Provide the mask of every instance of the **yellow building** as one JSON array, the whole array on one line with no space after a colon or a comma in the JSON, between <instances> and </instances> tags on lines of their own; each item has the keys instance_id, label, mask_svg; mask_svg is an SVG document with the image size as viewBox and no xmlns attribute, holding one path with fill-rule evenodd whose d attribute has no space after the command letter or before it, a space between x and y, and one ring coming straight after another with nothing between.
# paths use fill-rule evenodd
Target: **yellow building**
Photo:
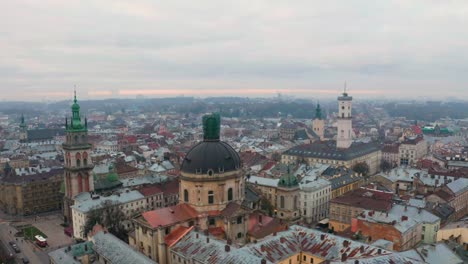
<instances>
[{"instance_id":1,"label":"yellow building","mask_svg":"<svg viewBox=\"0 0 468 264\"><path fill-rule=\"evenodd\" d=\"M21 215L30 215L45 212L60 210L62 203L62 194L60 191L62 180L63 170L61 169L51 170L48 172L30 175L25 175L19 176L14 174L11 169L5 169L6 171L5 175L0 182L0 207L6 214Z\"/></svg>"}]
</instances>

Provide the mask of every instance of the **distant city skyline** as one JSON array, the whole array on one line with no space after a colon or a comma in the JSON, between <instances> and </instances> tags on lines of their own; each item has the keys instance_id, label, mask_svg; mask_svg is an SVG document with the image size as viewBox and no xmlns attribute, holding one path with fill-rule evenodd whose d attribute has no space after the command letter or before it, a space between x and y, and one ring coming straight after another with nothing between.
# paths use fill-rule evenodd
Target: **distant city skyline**
<instances>
[{"instance_id":1,"label":"distant city skyline","mask_svg":"<svg viewBox=\"0 0 468 264\"><path fill-rule=\"evenodd\" d=\"M281 94L305 98L332 98L342 92L345 80L351 94L363 99L374 98L388 98L442 100L450 97L460 99L468 98L468 28L468 2L464 1L293 1L205 1L201 3L181 1L137 1L64 1L48 0L36 2L18 0L0 4L0 58L0 101L23 101L66 100L71 98L76 84L79 98L83 100L113 98L192 96L199 97L220 96L269 97Z\"/></svg>"}]
</instances>

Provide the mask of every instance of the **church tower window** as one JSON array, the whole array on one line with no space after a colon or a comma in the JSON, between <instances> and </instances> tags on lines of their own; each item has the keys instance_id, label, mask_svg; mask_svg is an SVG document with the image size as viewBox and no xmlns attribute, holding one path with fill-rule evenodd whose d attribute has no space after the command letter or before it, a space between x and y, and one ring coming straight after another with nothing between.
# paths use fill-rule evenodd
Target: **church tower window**
<instances>
[{"instance_id":1,"label":"church tower window","mask_svg":"<svg viewBox=\"0 0 468 264\"><path fill-rule=\"evenodd\" d=\"M230 188L228 190L228 198L227 199L228 201L232 201L233 199L233 190L234 189Z\"/></svg>"},{"instance_id":2,"label":"church tower window","mask_svg":"<svg viewBox=\"0 0 468 264\"><path fill-rule=\"evenodd\" d=\"M208 204L213 204L214 202L214 192L212 191L208 191Z\"/></svg>"},{"instance_id":3,"label":"church tower window","mask_svg":"<svg viewBox=\"0 0 468 264\"><path fill-rule=\"evenodd\" d=\"M188 190L184 189L184 202L188 202L189 201L189 197Z\"/></svg>"}]
</instances>

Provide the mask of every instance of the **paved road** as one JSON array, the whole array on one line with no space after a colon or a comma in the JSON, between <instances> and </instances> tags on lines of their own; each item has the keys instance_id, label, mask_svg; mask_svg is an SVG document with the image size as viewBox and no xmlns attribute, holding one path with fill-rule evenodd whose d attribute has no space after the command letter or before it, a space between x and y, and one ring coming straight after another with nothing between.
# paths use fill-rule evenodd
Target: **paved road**
<instances>
[{"instance_id":1,"label":"paved road","mask_svg":"<svg viewBox=\"0 0 468 264\"><path fill-rule=\"evenodd\" d=\"M47 253L41 251L36 249L35 245L20 238L15 238L13 233L18 232L6 222L0 224L0 239L6 243L9 247L8 241L15 241L20 249L21 249L21 253L16 253L17 261L18 263L22 263L20 262L21 257L25 256L29 259L31 263L42 263L46 264L49 263L49 259Z\"/></svg>"}]
</instances>

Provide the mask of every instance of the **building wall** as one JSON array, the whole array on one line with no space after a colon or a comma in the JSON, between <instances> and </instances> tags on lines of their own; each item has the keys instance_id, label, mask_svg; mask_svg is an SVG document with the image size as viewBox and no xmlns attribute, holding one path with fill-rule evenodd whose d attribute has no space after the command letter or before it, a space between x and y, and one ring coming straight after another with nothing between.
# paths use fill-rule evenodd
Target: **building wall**
<instances>
[{"instance_id":1,"label":"building wall","mask_svg":"<svg viewBox=\"0 0 468 264\"><path fill-rule=\"evenodd\" d=\"M360 188L364 183L364 179L360 179L360 180L342 186L331 191L331 199L333 199L346 193L353 190Z\"/></svg>"},{"instance_id":2,"label":"building wall","mask_svg":"<svg viewBox=\"0 0 468 264\"><path fill-rule=\"evenodd\" d=\"M369 174L372 175L380 171L380 166L382 158L382 151L378 150L362 156L355 158L351 160L337 160L331 159L317 158L298 156L294 155L282 154L281 159L282 164L290 164L294 163L295 164L302 163L303 161L309 165L318 164L316 163L323 164L340 165L344 165L351 168L356 164L360 162L366 162L369 167Z\"/></svg>"},{"instance_id":3,"label":"building wall","mask_svg":"<svg viewBox=\"0 0 468 264\"><path fill-rule=\"evenodd\" d=\"M371 242L375 241L379 239L384 239L393 242L393 250L398 251L403 251L408 250L412 248L418 244L421 240L421 230L422 224L417 224L412 228L403 233L390 224L380 223L376 223L354 218L353 221L353 229L359 230L363 236L368 237L368 241Z\"/></svg>"},{"instance_id":4,"label":"building wall","mask_svg":"<svg viewBox=\"0 0 468 264\"><path fill-rule=\"evenodd\" d=\"M305 222L310 223L316 222L328 217L329 209L329 203L331 196L331 185L327 185L322 188L311 191L307 191L307 189L301 190L299 196L300 209L302 218Z\"/></svg>"},{"instance_id":5,"label":"building wall","mask_svg":"<svg viewBox=\"0 0 468 264\"><path fill-rule=\"evenodd\" d=\"M228 195L229 189L232 189L232 201L236 201L240 202L244 199L245 193L245 181L241 174L241 171L236 171L220 174L213 174L212 176L183 173L180 179L180 192L179 203L187 203L199 212L205 212L219 210L223 210L230 201L228 199ZM214 203L210 204L209 199L211 190ZM188 191L188 200L185 202L185 191Z\"/></svg>"},{"instance_id":6,"label":"building wall","mask_svg":"<svg viewBox=\"0 0 468 264\"><path fill-rule=\"evenodd\" d=\"M294 220L298 219L300 217L299 202L299 187L291 188L287 188L277 187L277 193L276 204L273 204L277 210L276 217L283 219ZM282 199L285 201L282 203Z\"/></svg>"},{"instance_id":7,"label":"building wall","mask_svg":"<svg viewBox=\"0 0 468 264\"><path fill-rule=\"evenodd\" d=\"M436 243L437 239L437 233L440 227L440 220L435 223L423 223L421 233L422 233L421 238L422 242L428 244Z\"/></svg>"},{"instance_id":8,"label":"building wall","mask_svg":"<svg viewBox=\"0 0 468 264\"><path fill-rule=\"evenodd\" d=\"M437 242L443 241L454 240L459 244L464 246L465 250L468 250L468 228L462 223L458 226L459 227L455 226L452 228L445 228L438 230L437 235L437 239L436 237Z\"/></svg>"},{"instance_id":9,"label":"building wall","mask_svg":"<svg viewBox=\"0 0 468 264\"><path fill-rule=\"evenodd\" d=\"M421 140L415 144L408 144L402 143L400 146L399 151L400 159L400 163L406 163L402 161L408 160L408 165L415 165L417 161L427 155L428 150L427 149L427 143L425 140Z\"/></svg>"},{"instance_id":10,"label":"building wall","mask_svg":"<svg viewBox=\"0 0 468 264\"><path fill-rule=\"evenodd\" d=\"M384 160L388 162L393 166L396 165L396 166L400 166L400 157L398 151L397 153L391 152L382 152L382 156L383 160Z\"/></svg>"},{"instance_id":11,"label":"building wall","mask_svg":"<svg viewBox=\"0 0 468 264\"><path fill-rule=\"evenodd\" d=\"M84 229L89 216L90 211L86 212L81 211L74 207L71 207L73 227L74 237L83 239L85 238ZM135 200L125 203L117 204L113 206L116 207L122 211L125 215L126 219L131 219L131 217L146 210L147 205L146 202L146 197L141 199ZM133 227L133 222L129 221L125 221L122 223L127 230Z\"/></svg>"},{"instance_id":12,"label":"building wall","mask_svg":"<svg viewBox=\"0 0 468 264\"><path fill-rule=\"evenodd\" d=\"M455 196L449 203L449 205L453 207L455 210L455 214L454 219L458 219L468 214L468 190L465 191Z\"/></svg>"},{"instance_id":13,"label":"building wall","mask_svg":"<svg viewBox=\"0 0 468 264\"><path fill-rule=\"evenodd\" d=\"M10 183L2 182L0 185L0 207L6 214L21 215L31 215L46 212L60 210L62 206L62 193L60 193L60 189L62 182L62 175L56 175L45 180L20 183Z\"/></svg>"},{"instance_id":14,"label":"building wall","mask_svg":"<svg viewBox=\"0 0 468 264\"><path fill-rule=\"evenodd\" d=\"M338 203L332 202L331 200L330 204L329 225L335 232L340 232L350 227L351 227L352 218L356 217L359 214L364 210L363 208L355 207Z\"/></svg>"}]
</instances>

